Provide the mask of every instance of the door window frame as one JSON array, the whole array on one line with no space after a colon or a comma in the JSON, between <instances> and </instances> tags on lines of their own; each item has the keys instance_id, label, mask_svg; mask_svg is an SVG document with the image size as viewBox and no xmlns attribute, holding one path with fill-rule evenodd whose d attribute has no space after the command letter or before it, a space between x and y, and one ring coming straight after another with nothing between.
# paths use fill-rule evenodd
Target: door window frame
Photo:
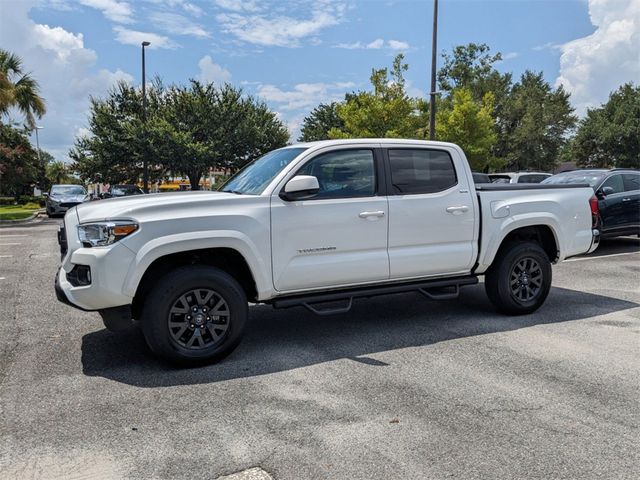
<instances>
[{"instance_id":1,"label":"door window frame","mask_svg":"<svg viewBox=\"0 0 640 480\"><path fill-rule=\"evenodd\" d=\"M388 196L404 196L427 195L436 195L456 187L460 184L460 180L454 159L451 153L448 149L433 147L411 146L406 146L391 146L383 148L384 166L385 171L386 189ZM432 192L410 193L403 193L395 192L392 182L391 166L390 163L389 150L417 150L434 151L444 153L448 156L455 176L455 183L448 188Z\"/></svg>"},{"instance_id":2,"label":"door window frame","mask_svg":"<svg viewBox=\"0 0 640 480\"><path fill-rule=\"evenodd\" d=\"M276 196L283 192L288 181L295 177L304 168L311 162L324 155L349 151L357 151L368 150L372 152L374 168L374 184L375 190L373 196L347 196L316 198L307 198L298 201L310 202L311 201L324 201L348 199L363 199L379 197L387 195L387 188L385 180L382 150L381 148L367 145L360 146L354 145L343 148L333 148L329 150L321 151L314 153L311 157L306 159L298 166L296 166L292 173L288 175L282 184L281 188L273 192Z\"/></svg>"}]
</instances>

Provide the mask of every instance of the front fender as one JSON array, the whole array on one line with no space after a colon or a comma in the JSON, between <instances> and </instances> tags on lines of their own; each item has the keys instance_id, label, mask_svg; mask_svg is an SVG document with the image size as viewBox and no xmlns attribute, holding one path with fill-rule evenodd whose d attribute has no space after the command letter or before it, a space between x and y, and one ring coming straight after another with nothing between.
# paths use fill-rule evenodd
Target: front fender
<instances>
[{"instance_id":1,"label":"front fender","mask_svg":"<svg viewBox=\"0 0 640 480\"><path fill-rule=\"evenodd\" d=\"M137 252L134 260L128 270L124 285L123 293L133 297L144 274L151 264L156 260L167 255L193 250L215 248L230 248L239 252L245 259L252 273L256 286L259 299L266 298L271 294L272 290L269 277L270 265L265 264L256 246L247 235L237 231L229 230L217 230L211 231L187 232L158 237L144 244Z\"/></svg>"}]
</instances>

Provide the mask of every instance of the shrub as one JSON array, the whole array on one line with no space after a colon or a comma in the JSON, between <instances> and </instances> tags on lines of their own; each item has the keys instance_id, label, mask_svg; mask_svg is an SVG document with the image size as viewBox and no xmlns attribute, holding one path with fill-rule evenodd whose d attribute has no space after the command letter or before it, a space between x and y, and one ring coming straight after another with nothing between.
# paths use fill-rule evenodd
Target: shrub
<instances>
[{"instance_id":1,"label":"shrub","mask_svg":"<svg viewBox=\"0 0 640 480\"><path fill-rule=\"evenodd\" d=\"M34 203L39 205L44 202L44 198L43 197L39 197L26 195L22 195L18 197L18 204L23 205L27 204L28 203Z\"/></svg>"},{"instance_id":2,"label":"shrub","mask_svg":"<svg viewBox=\"0 0 640 480\"><path fill-rule=\"evenodd\" d=\"M40 204L39 203L29 202L22 206L26 209L38 209L40 208Z\"/></svg>"},{"instance_id":3,"label":"shrub","mask_svg":"<svg viewBox=\"0 0 640 480\"><path fill-rule=\"evenodd\" d=\"M14 197L0 197L0 205L13 205L16 203Z\"/></svg>"}]
</instances>

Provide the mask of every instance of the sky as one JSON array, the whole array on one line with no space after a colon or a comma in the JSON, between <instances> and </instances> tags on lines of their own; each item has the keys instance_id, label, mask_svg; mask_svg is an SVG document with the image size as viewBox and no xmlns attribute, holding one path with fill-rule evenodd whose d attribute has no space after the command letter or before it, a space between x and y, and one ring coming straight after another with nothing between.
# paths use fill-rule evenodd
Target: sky
<instances>
[{"instance_id":1,"label":"sky","mask_svg":"<svg viewBox=\"0 0 640 480\"><path fill-rule=\"evenodd\" d=\"M429 85L433 0L301 0L279 1L241 0L0 0L0 47L22 56L25 68L39 81L48 112L39 123L39 145L60 160L68 162L68 151L77 135L86 135L90 96L103 97L119 79L139 86L141 79L140 42L152 42L146 53L147 79L157 75L167 84L184 83L193 78L220 84L228 82L267 102L289 128L293 141L297 138L303 118L319 103L343 99L346 92L368 89L371 69L389 66L397 53L404 53L409 69L406 75L410 96L426 96ZM627 81L640 82L640 0L439 0L438 52L449 51L456 45L472 42L489 44L492 52L502 52L503 60L496 68L518 77L526 70L543 71L546 80L569 91L578 116L607 100L609 93Z\"/></svg>"}]
</instances>

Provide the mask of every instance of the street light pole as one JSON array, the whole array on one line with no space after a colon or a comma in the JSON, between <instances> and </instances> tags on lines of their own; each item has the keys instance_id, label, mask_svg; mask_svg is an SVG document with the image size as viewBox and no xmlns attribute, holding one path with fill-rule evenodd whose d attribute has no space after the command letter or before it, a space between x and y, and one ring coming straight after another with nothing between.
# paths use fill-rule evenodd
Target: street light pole
<instances>
[{"instance_id":1,"label":"street light pole","mask_svg":"<svg viewBox=\"0 0 640 480\"><path fill-rule=\"evenodd\" d=\"M142 117L145 139L143 155L143 189L145 193L149 193L148 186L148 168L147 147L146 142L147 138L146 133L146 112L147 108L146 89L146 78L145 55L145 47L149 46L151 42L143 41L142 46Z\"/></svg>"},{"instance_id":2,"label":"street light pole","mask_svg":"<svg viewBox=\"0 0 640 480\"><path fill-rule=\"evenodd\" d=\"M41 157L39 143L39 139L38 130L44 128L40 126L35 126L35 130L37 149L37 155L39 165L41 162Z\"/></svg>"},{"instance_id":3,"label":"street light pole","mask_svg":"<svg viewBox=\"0 0 640 480\"><path fill-rule=\"evenodd\" d=\"M434 0L433 26L432 41L431 77L430 96L430 125L429 129L430 133L430 140L435 140L435 130L436 98L436 68L437 46L437 29L438 7L438 0Z\"/></svg>"}]
</instances>

